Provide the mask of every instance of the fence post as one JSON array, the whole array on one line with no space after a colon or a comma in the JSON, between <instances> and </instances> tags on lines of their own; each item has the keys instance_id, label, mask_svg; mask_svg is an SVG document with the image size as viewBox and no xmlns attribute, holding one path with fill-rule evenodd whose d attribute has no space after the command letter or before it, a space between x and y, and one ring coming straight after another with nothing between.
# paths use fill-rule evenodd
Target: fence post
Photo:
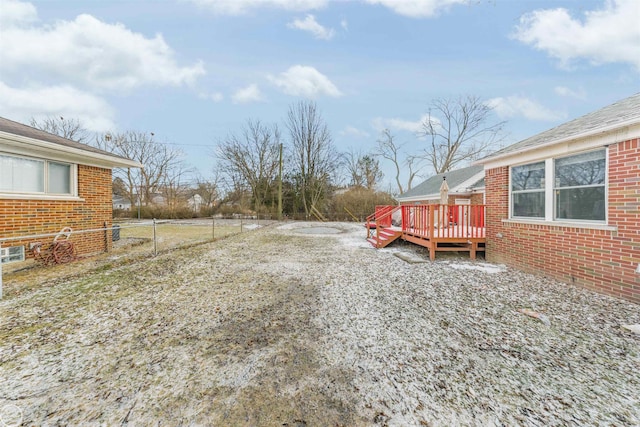
<instances>
[{"instance_id":1,"label":"fence post","mask_svg":"<svg viewBox=\"0 0 640 427\"><path fill-rule=\"evenodd\" d=\"M2 265L2 253L1 248L2 250L2 242L0 242L0 301L3 297L3 281L2 274L3 276Z\"/></svg>"},{"instance_id":2,"label":"fence post","mask_svg":"<svg viewBox=\"0 0 640 427\"><path fill-rule=\"evenodd\" d=\"M153 242L154 252L154 256L157 256L157 240L156 235L157 237L156 230L156 220L157 219L153 218Z\"/></svg>"},{"instance_id":3,"label":"fence post","mask_svg":"<svg viewBox=\"0 0 640 427\"><path fill-rule=\"evenodd\" d=\"M108 227L107 221L105 221L103 222L104 228L104 238L105 248L105 252L107 252L109 251L108 238L108 234L107 225Z\"/></svg>"},{"instance_id":4,"label":"fence post","mask_svg":"<svg viewBox=\"0 0 640 427\"><path fill-rule=\"evenodd\" d=\"M240 231L242 234L243 230L243 219L241 216L240 221Z\"/></svg>"},{"instance_id":5,"label":"fence post","mask_svg":"<svg viewBox=\"0 0 640 427\"><path fill-rule=\"evenodd\" d=\"M212 215L212 240L215 240L215 219Z\"/></svg>"}]
</instances>

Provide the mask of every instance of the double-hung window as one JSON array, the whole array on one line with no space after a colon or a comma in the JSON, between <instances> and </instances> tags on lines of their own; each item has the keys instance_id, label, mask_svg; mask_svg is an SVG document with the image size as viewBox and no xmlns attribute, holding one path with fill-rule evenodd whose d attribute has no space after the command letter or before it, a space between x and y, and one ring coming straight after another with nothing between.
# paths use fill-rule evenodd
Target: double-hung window
<instances>
[{"instance_id":1,"label":"double-hung window","mask_svg":"<svg viewBox=\"0 0 640 427\"><path fill-rule=\"evenodd\" d=\"M555 178L554 187L555 218L562 220L582 220L605 221L605 183L606 167L605 150L600 150L567 157L555 159L554 164L554 174Z\"/></svg>"},{"instance_id":2,"label":"double-hung window","mask_svg":"<svg viewBox=\"0 0 640 427\"><path fill-rule=\"evenodd\" d=\"M604 222L606 218L606 149L596 150L568 156L548 159L528 164L511 167L510 197L511 218L522 218L540 219L550 221L591 221Z\"/></svg>"},{"instance_id":3,"label":"double-hung window","mask_svg":"<svg viewBox=\"0 0 640 427\"><path fill-rule=\"evenodd\" d=\"M545 218L545 161L536 163L512 167L511 182L511 195L512 217L518 217Z\"/></svg>"},{"instance_id":4,"label":"double-hung window","mask_svg":"<svg viewBox=\"0 0 640 427\"><path fill-rule=\"evenodd\" d=\"M5 154L0 154L0 193L13 193L62 196L75 196L75 181L76 167L72 164L54 161L17 156Z\"/></svg>"}]
</instances>

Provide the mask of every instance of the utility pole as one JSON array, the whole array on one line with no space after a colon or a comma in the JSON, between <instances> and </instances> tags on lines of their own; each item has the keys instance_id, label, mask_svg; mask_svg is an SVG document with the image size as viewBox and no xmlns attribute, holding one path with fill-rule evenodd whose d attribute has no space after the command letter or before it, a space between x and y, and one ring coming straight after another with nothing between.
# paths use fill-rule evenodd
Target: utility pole
<instances>
[{"instance_id":1,"label":"utility pole","mask_svg":"<svg viewBox=\"0 0 640 427\"><path fill-rule=\"evenodd\" d=\"M278 190L278 220L281 221L282 219L282 181L283 159L283 145L284 144L280 143L279 152L279 167Z\"/></svg>"}]
</instances>

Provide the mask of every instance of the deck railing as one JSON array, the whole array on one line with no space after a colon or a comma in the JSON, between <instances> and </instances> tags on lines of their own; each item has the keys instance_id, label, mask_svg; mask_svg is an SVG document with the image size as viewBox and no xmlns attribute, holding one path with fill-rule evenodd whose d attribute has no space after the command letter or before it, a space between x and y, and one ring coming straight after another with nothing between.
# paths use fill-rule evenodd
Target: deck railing
<instances>
[{"instance_id":1,"label":"deck railing","mask_svg":"<svg viewBox=\"0 0 640 427\"><path fill-rule=\"evenodd\" d=\"M404 233L419 237L431 239L470 239L485 238L485 205L450 205L434 204L430 205L402 205L402 228Z\"/></svg>"}]
</instances>

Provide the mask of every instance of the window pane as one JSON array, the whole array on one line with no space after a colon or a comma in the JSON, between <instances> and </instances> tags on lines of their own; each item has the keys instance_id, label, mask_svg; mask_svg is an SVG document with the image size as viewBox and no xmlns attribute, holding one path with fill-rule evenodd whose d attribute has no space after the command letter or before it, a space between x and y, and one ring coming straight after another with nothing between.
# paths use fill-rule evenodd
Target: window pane
<instances>
[{"instance_id":1,"label":"window pane","mask_svg":"<svg viewBox=\"0 0 640 427\"><path fill-rule=\"evenodd\" d=\"M544 191L539 192L523 193L517 193L513 194L513 217L524 217L545 218L545 202Z\"/></svg>"},{"instance_id":2,"label":"window pane","mask_svg":"<svg viewBox=\"0 0 640 427\"><path fill-rule=\"evenodd\" d=\"M70 165L57 163L49 162L48 166L49 184L48 192L58 194L70 194Z\"/></svg>"},{"instance_id":3,"label":"window pane","mask_svg":"<svg viewBox=\"0 0 640 427\"><path fill-rule=\"evenodd\" d=\"M0 190L4 191L27 192L44 192L44 161L34 160L2 155L0 158Z\"/></svg>"},{"instance_id":4,"label":"window pane","mask_svg":"<svg viewBox=\"0 0 640 427\"><path fill-rule=\"evenodd\" d=\"M556 190L556 219L562 219L595 220L605 221L605 191L604 186L601 187L578 188L561 190Z\"/></svg>"},{"instance_id":5,"label":"window pane","mask_svg":"<svg viewBox=\"0 0 640 427\"><path fill-rule=\"evenodd\" d=\"M526 190L531 189L544 189L545 167L545 163L543 162L532 164L513 167L511 170L512 191Z\"/></svg>"},{"instance_id":6,"label":"window pane","mask_svg":"<svg viewBox=\"0 0 640 427\"><path fill-rule=\"evenodd\" d=\"M600 184L604 184L605 180L605 172L606 166L604 149L600 151L585 153L555 160L555 188Z\"/></svg>"}]
</instances>

